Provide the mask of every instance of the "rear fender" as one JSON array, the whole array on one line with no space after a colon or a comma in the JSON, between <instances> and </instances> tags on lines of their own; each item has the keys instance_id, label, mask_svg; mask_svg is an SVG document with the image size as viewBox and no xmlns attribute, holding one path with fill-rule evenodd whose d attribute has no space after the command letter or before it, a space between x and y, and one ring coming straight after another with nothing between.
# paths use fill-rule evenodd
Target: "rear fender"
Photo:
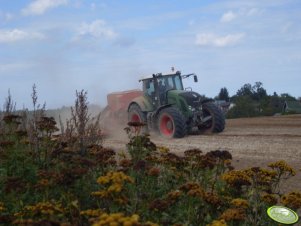
<instances>
[{"instance_id":1,"label":"rear fender","mask_svg":"<svg viewBox=\"0 0 301 226\"><path fill-rule=\"evenodd\" d=\"M130 107L133 103L134 104L138 105L143 112L150 112L154 110L154 108L151 103L148 99L148 98L144 96L141 96L134 98L130 103L127 110L128 112Z\"/></svg>"},{"instance_id":2,"label":"rear fender","mask_svg":"<svg viewBox=\"0 0 301 226\"><path fill-rule=\"evenodd\" d=\"M164 109L173 105L174 104L167 104L165 105L160 106L156 111L155 110L154 116L157 117L159 113L162 109Z\"/></svg>"}]
</instances>

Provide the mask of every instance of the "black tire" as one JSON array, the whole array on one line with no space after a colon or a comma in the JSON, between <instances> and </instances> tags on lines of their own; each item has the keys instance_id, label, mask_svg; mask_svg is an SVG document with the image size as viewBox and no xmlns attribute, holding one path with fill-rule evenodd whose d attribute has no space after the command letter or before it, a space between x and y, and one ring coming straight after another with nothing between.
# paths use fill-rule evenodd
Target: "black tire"
<instances>
[{"instance_id":1,"label":"black tire","mask_svg":"<svg viewBox=\"0 0 301 226\"><path fill-rule=\"evenodd\" d=\"M169 107L161 110L158 116L157 121L157 127L159 132L163 137L170 138L180 138L184 137L187 133L187 129L186 120L182 113L176 108L174 107Z\"/></svg>"},{"instance_id":2,"label":"black tire","mask_svg":"<svg viewBox=\"0 0 301 226\"><path fill-rule=\"evenodd\" d=\"M207 122L203 125L198 127L198 128L201 133L218 133L223 131L225 127L225 118L223 113L214 103L210 102L206 103L205 102L202 106L203 112L203 117L211 116L212 118Z\"/></svg>"},{"instance_id":3,"label":"black tire","mask_svg":"<svg viewBox=\"0 0 301 226\"><path fill-rule=\"evenodd\" d=\"M145 133L148 132L147 127L147 123L146 117L144 113L142 111L140 107L136 104L132 104L129 108L128 115L128 121L131 122L138 122L145 123L146 125L144 126L143 127L141 132Z\"/></svg>"}]
</instances>

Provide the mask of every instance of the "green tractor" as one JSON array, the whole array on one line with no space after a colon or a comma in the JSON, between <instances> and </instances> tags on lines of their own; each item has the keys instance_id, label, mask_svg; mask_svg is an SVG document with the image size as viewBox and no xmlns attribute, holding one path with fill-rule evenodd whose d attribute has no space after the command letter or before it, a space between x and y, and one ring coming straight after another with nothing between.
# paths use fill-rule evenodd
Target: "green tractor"
<instances>
[{"instance_id":1,"label":"green tractor","mask_svg":"<svg viewBox=\"0 0 301 226\"><path fill-rule=\"evenodd\" d=\"M143 94L133 99L128 106L128 120L134 122L141 122L146 124L144 131L153 130L157 131L163 136L169 138L181 138L188 134L195 133L218 133L223 131L225 126L225 120L223 112L214 104L212 99L208 99L193 91L189 88L184 89L182 79L193 76L196 83L198 80L195 74L180 75L182 73L178 71L170 74L153 74L152 77L138 80L143 83Z\"/></svg>"}]
</instances>

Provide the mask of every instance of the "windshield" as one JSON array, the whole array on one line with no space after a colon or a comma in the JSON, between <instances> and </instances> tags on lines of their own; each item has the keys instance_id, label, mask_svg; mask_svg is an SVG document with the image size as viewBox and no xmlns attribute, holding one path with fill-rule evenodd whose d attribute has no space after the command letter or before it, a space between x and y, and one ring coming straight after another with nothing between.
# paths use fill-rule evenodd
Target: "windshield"
<instances>
[{"instance_id":1,"label":"windshield","mask_svg":"<svg viewBox=\"0 0 301 226\"><path fill-rule=\"evenodd\" d=\"M167 90L172 89L179 90L183 90L183 88L182 81L180 75L174 76L175 75L171 76L164 76L158 79L159 88L160 86L164 86L166 89Z\"/></svg>"}]
</instances>

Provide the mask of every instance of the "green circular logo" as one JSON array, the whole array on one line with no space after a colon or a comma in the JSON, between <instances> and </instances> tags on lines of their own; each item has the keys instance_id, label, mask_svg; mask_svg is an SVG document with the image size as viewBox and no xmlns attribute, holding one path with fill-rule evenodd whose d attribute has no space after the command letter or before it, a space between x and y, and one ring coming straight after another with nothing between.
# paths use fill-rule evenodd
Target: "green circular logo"
<instances>
[{"instance_id":1,"label":"green circular logo","mask_svg":"<svg viewBox=\"0 0 301 226\"><path fill-rule=\"evenodd\" d=\"M292 210L286 207L280 206L273 206L269 208L268 207L267 213L270 218L279 223L286 224L293 224L297 222L299 218L297 214Z\"/></svg>"}]
</instances>

